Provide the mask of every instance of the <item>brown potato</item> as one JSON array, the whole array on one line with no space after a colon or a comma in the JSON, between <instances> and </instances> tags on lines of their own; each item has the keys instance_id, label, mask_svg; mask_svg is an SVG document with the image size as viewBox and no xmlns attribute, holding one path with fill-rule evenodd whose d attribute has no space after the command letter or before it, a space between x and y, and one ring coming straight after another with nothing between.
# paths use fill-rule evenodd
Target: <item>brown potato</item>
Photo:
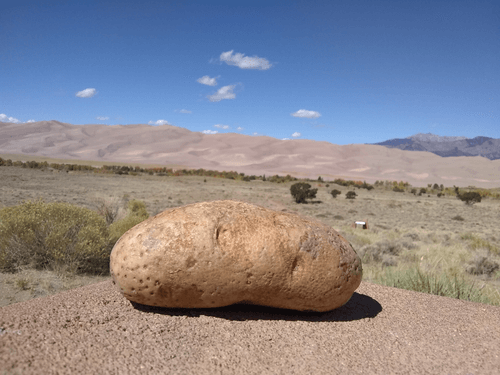
<instances>
[{"instance_id":1,"label":"brown potato","mask_svg":"<svg viewBox=\"0 0 500 375\"><path fill-rule=\"evenodd\" d=\"M297 310L327 311L345 305L361 282L362 274L361 260L349 243L333 229L321 223L288 213L278 212L240 201L226 200L222 201L202 202L167 210L137 225L125 233L115 245L111 253L110 268L112 277L126 298L137 303L154 306L192 308L219 307L241 302Z\"/></svg>"}]
</instances>

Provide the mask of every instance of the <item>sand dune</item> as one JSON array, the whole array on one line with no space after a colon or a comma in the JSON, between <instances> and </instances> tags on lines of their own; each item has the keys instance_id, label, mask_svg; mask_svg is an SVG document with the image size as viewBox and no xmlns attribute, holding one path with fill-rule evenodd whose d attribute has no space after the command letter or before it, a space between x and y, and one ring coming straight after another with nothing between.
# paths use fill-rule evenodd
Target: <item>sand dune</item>
<instances>
[{"instance_id":1,"label":"sand dune","mask_svg":"<svg viewBox=\"0 0 500 375\"><path fill-rule=\"evenodd\" d=\"M176 165L185 168L199 168L242 172L246 174L287 175L317 179L319 175L326 179L340 178L362 180L372 183L378 180L404 180L415 186L425 186L429 183L463 186L473 185L478 187L491 188L500 186L500 160L492 160L482 157L454 157L444 158L429 152L406 151L379 146L358 144L340 145L309 140L281 140L265 136L250 136L231 133L209 135L169 125L155 126L142 124L134 125L74 125L53 121L20 124L0 123L0 154L23 154L28 161L30 156L41 156L54 158L118 162L129 165L146 164Z\"/></svg>"}]
</instances>

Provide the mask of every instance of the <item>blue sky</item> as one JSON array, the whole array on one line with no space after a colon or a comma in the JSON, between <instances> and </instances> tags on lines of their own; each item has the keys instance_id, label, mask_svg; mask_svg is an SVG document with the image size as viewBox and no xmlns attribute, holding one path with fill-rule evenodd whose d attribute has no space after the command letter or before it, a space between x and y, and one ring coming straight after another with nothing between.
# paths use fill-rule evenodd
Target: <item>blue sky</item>
<instances>
[{"instance_id":1,"label":"blue sky","mask_svg":"<svg viewBox=\"0 0 500 375\"><path fill-rule=\"evenodd\" d=\"M428 132L444 136L487 136L500 139L500 1L407 1L403 0L385 1L146 1L43 1L5 0L0 3L0 121L20 122L52 120L75 124L169 124L195 131L265 135L281 139L310 139L338 144L371 143Z\"/></svg>"}]
</instances>

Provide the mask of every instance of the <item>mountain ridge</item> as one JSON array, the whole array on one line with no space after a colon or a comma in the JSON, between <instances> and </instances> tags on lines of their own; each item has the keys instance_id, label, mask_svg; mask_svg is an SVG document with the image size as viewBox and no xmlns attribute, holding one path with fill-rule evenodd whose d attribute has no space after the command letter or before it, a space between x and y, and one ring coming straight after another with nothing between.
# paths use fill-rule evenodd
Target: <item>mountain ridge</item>
<instances>
[{"instance_id":1,"label":"mountain ridge","mask_svg":"<svg viewBox=\"0 0 500 375\"><path fill-rule=\"evenodd\" d=\"M430 152L442 157L475 156L481 156L492 160L496 160L500 159L500 139L498 139L482 136L478 136L474 138L440 136L430 133L425 134L419 133L406 138L396 138L376 143L365 143L368 145L379 145L391 148L395 148L407 151L425 151Z\"/></svg>"}]
</instances>

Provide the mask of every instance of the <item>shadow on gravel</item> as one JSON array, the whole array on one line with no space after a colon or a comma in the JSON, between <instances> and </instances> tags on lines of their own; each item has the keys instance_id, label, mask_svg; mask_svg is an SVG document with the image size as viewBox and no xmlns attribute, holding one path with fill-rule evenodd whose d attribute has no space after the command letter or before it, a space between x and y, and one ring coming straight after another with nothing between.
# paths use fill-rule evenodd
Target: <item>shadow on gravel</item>
<instances>
[{"instance_id":1,"label":"shadow on gravel","mask_svg":"<svg viewBox=\"0 0 500 375\"><path fill-rule=\"evenodd\" d=\"M258 320L311 321L311 322L330 321L352 321L376 317L382 310L382 306L375 300L368 296L361 294L355 292L347 304L334 310L327 312L315 312L311 311L303 312L292 310L267 307L247 304L236 304L229 306L210 309L206 308L194 309L187 309L181 308L171 309L144 305L133 302L130 302L134 308L142 312L176 316L187 316L198 317L204 315L235 321Z\"/></svg>"}]
</instances>

